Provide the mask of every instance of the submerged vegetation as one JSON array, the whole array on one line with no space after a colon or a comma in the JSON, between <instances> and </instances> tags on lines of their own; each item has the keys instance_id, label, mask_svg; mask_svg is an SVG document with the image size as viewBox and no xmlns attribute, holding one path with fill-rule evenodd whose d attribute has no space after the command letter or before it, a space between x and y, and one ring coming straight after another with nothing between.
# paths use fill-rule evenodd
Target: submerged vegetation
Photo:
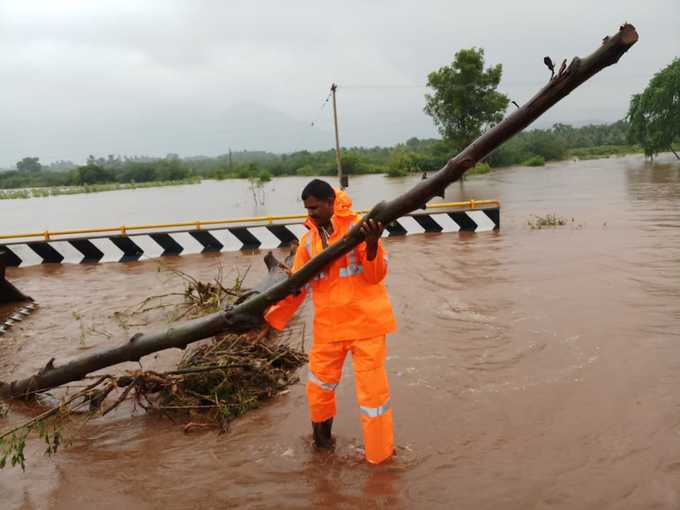
<instances>
[{"instance_id":1,"label":"submerged vegetation","mask_svg":"<svg viewBox=\"0 0 680 510\"><path fill-rule=\"evenodd\" d=\"M0 200L5 199L17 199L36 198L65 195L82 194L121 190L183 185L199 183L202 180L198 177L191 177L185 179L170 181L154 181L139 183L112 183L94 184L81 186L48 187L11 190L0 190Z\"/></svg>"},{"instance_id":2,"label":"submerged vegetation","mask_svg":"<svg viewBox=\"0 0 680 510\"><path fill-rule=\"evenodd\" d=\"M297 369L307 361L304 351L304 331L292 331L285 335L271 335L267 325L243 334L219 335L187 350L175 369L162 372L140 369L126 372L122 375L103 374L89 378L87 384L76 392L65 396L57 404L27 421L0 432L0 469L7 465L25 467L25 449L28 439L37 436L46 442L45 454L52 455L63 445L73 440L87 421L106 415L126 402L147 411L161 414L180 424L186 433L196 429L216 429L226 431L233 420L278 394L298 381ZM147 298L137 305L113 315L125 329L133 326L146 325L145 320L155 322L160 310L170 322L203 315L237 302L251 292L243 286L243 276L237 275L231 288L223 286L221 269L213 282L202 282L184 273L172 271L184 281L184 291ZM7 412L7 407L0 403L0 420Z\"/></svg>"},{"instance_id":3,"label":"submerged vegetation","mask_svg":"<svg viewBox=\"0 0 680 510\"><path fill-rule=\"evenodd\" d=\"M545 161L544 157L539 155L536 155L523 162L523 165L532 167L543 166L545 165Z\"/></svg>"},{"instance_id":4,"label":"submerged vegetation","mask_svg":"<svg viewBox=\"0 0 680 510\"><path fill-rule=\"evenodd\" d=\"M542 216L532 215L528 221L528 224L531 229L541 229L549 227L563 226L567 224L567 220L565 218L557 216L556 214L549 214ZM571 222L575 221L572 218Z\"/></svg>"}]
</instances>

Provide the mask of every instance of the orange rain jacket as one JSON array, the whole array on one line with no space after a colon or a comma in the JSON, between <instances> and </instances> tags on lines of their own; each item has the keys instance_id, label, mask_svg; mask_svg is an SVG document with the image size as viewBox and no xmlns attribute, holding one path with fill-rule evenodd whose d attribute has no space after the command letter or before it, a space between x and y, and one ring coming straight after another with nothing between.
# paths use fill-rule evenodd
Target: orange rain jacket
<instances>
[{"instance_id":1,"label":"orange rain jacket","mask_svg":"<svg viewBox=\"0 0 680 510\"><path fill-rule=\"evenodd\" d=\"M366 257L366 243L362 242L346 255L337 259L311 280L297 296L291 295L270 308L265 315L267 322L276 329L283 329L305 298L307 291L311 290L315 309L314 320L314 340L319 342L354 340L379 336L396 331L396 325L383 281L387 272L387 255L379 241L376 257L370 262ZM333 233L328 240L329 245L341 239L360 218L351 208L351 198L344 191L335 190L336 194L332 219ZM292 272L296 272L312 258L323 250L322 240L314 223L308 217L305 224L310 230L303 235L295 257Z\"/></svg>"}]
</instances>

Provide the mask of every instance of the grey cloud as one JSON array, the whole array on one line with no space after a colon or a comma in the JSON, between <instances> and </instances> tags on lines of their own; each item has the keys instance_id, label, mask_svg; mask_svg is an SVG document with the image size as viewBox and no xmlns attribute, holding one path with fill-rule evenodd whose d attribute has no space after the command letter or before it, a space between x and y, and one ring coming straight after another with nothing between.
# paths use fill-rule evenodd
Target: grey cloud
<instances>
[{"instance_id":1,"label":"grey cloud","mask_svg":"<svg viewBox=\"0 0 680 510\"><path fill-rule=\"evenodd\" d=\"M329 110L319 111L331 82L338 82L342 145L392 144L414 136L436 136L431 120L422 113L425 78L432 70L449 63L458 49L474 46L486 48L487 64L503 63L504 73L501 89L519 102L526 101L548 77L541 60L547 53L557 60L591 52L601 37L614 31L623 20L636 24L642 41L616 66L603 72L541 119L539 125L563 122L612 121L624 115L631 94L643 89L652 74L668 64L680 49L680 4L675 0L605 0L595 3L584 0L563 3L528 0L520 2L493 1L468 3L433 0L420 2L351 0L340 4L321 1L220 1L199 0L115 1L3 0L0 4L0 78L4 96L0 106L0 166L7 166L29 153L45 160L66 159L81 161L90 153L159 154L176 151L184 155L223 153L228 147L288 151L302 148L323 149L333 146Z\"/></svg>"}]
</instances>

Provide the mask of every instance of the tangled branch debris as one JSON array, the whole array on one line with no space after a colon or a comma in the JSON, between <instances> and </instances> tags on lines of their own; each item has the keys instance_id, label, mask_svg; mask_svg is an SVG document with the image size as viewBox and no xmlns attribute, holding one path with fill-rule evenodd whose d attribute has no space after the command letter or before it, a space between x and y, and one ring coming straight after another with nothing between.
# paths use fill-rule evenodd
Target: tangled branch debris
<instances>
[{"instance_id":1,"label":"tangled branch debris","mask_svg":"<svg viewBox=\"0 0 680 510\"><path fill-rule=\"evenodd\" d=\"M567 219L566 219L555 214L548 214L544 216L535 215L531 215L528 221L528 226L532 229L541 229L549 227L563 226L567 224ZM572 217L571 221L573 224L574 220Z\"/></svg>"},{"instance_id":2,"label":"tangled branch debris","mask_svg":"<svg viewBox=\"0 0 680 510\"><path fill-rule=\"evenodd\" d=\"M0 433L0 469L6 465L18 465L25 469L25 442L33 432L47 443L46 455L55 454L71 432L90 419L107 415L127 401L149 412L159 412L175 422L182 422L185 433L196 429L215 428L225 432L232 421L298 382L297 369L307 361L304 351L304 333L294 347L294 337L271 337L267 325L241 334L233 333L217 336L186 351L175 370L160 372L149 370L127 371L123 376L106 374L94 377L95 381L73 394L66 396L56 405L27 421ZM234 285L229 288L223 286L221 268L215 281L204 283L184 273L175 272L186 283L182 301L174 304L172 316L177 320L207 313L236 302L251 291L242 287L243 277L237 276ZM146 299L129 314L142 314L158 307L152 303L157 297Z\"/></svg>"}]
</instances>

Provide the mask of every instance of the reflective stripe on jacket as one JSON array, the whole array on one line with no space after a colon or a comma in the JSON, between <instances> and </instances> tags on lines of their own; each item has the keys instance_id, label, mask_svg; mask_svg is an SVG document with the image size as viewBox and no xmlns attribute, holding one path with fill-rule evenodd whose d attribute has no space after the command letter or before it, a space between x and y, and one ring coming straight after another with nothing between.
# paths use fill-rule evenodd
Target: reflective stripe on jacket
<instances>
[{"instance_id":1,"label":"reflective stripe on jacket","mask_svg":"<svg viewBox=\"0 0 680 510\"><path fill-rule=\"evenodd\" d=\"M387 272L387 255L379 241L376 257L371 261L367 261L365 241L348 253L336 260L312 279L298 296L289 296L270 308L265 315L266 321L276 329L283 329L304 299L307 292L311 290L314 306L314 338L318 341L340 341L381 336L396 330L396 325L383 281ZM360 221L359 216L351 210L351 200L346 193L336 190L336 195L332 220L333 233L327 241L331 245L342 238L352 226ZM309 217L305 223L309 230L302 238L294 260L292 272L296 272L312 258L323 250L321 236Z\"/></svg>"}]
</instances>

